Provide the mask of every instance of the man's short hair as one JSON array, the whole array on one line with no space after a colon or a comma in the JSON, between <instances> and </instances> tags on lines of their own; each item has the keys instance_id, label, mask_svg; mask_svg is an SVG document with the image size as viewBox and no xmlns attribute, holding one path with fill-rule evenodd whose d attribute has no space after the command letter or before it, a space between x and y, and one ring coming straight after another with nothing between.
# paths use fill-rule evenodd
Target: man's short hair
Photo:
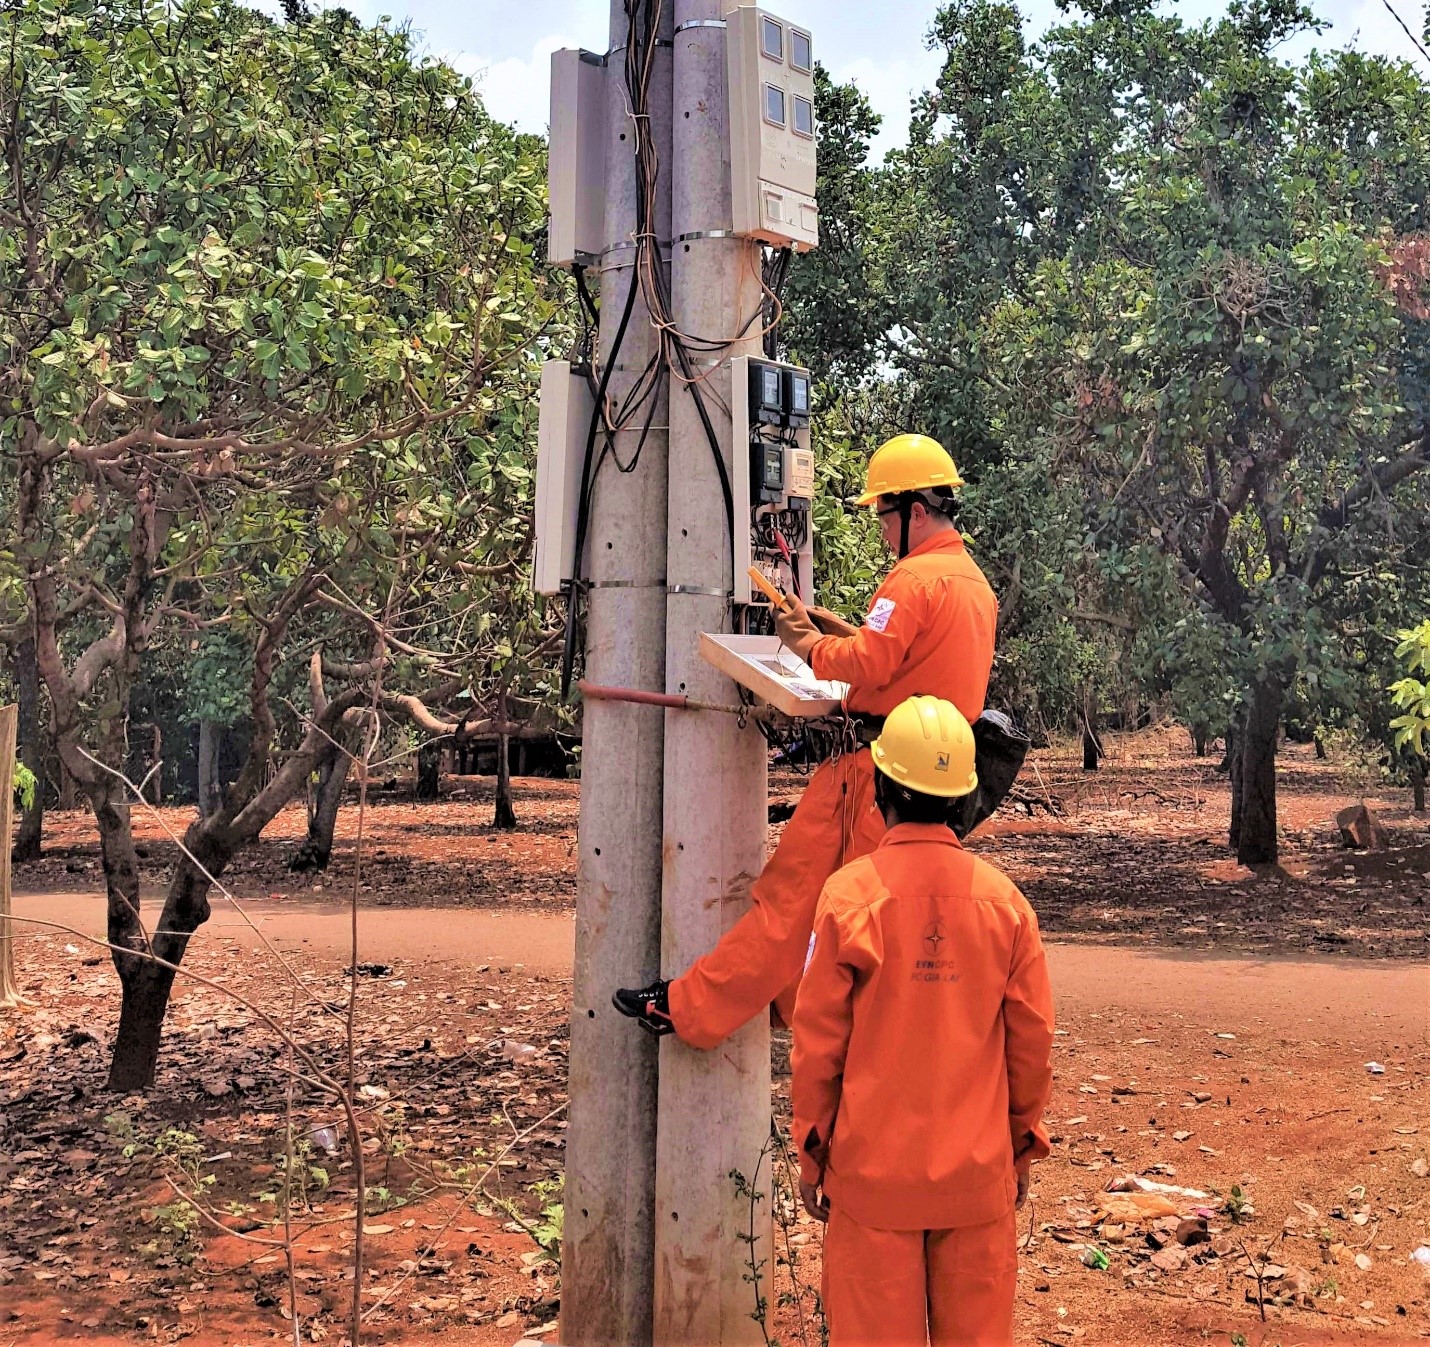
<instances>
[{"instance_id":1,"label":"man's short hair","mask_svg":"<svg viewBox=\"0 0 1430 1347\"><path fill-rule=\"evenodd\" d=\"M892 507L901 505L907 501L910 505L916 502L922 504L929 513L940 515L952 521L956 521L959 507L958 499L953 490L945 486L937 486L916 491L887 495L880 498L881 502L888 501Z\"/></svg>"},{"instance_id":2,"label":"man's short hair","mask_svg":"<svg viewBox=\"0 0 1430 1347\"><path fill-rule=\"evenodd\" d=\"M902 822L951 825L964 803L964 797L947 798L918 792L898 784L883 772L875 770L875 801L881 812L892 806Z\"/></svg>"}]
</instances>

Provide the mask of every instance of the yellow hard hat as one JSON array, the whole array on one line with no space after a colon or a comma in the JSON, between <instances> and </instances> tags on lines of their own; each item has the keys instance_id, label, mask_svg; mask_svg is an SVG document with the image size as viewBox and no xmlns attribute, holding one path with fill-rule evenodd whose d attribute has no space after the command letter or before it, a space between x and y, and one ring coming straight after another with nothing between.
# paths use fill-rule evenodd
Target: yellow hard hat
<instances>
[{"instance_id":1,"label":"yellow hard hat","mask_svg":"<svg viewBox=\"0 0 1430 1347\"><path fill-rule=\"evenodd\" d=\"M936 440L920 434L901 434L888 440L873 453L868 466L865 491L856 501L857 506L874 505L881 496L940 487L956 488L965 485L952 458Z\"/></svg>"},{"instance_id":2,"label":"yellow hard hat","mask_svg":"<svg viewBox=\"0 0 1430 1347\"><path fill-rule=\"evenodd\" d=\"M975 767L975 744L971 726L953 704L932 696L914 696L901 703L886 718L880 734L870 749L875 766L898 785L922 794L946 798L962 797L976 789L978 783Z\"/></svg>"}]
</instances>

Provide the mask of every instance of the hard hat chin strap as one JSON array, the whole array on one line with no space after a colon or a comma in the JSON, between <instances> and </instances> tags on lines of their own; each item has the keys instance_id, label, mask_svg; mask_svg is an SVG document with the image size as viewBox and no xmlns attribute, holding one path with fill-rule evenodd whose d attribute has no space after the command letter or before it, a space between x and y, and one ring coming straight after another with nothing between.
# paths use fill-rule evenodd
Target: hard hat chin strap
<instances>
[{"instance_id":1,"label":"hard hat chin strap","mask_svg":"<svg viewBox=\"0 0 1430 1347\"><path fill-rule=\"evenodd\" d=\"M909 549L909 538L912 510L917 497L912 493L901 493L899 500L900 538L897 558L902 559L907 556Z\"/></svg>"}]
</instances>

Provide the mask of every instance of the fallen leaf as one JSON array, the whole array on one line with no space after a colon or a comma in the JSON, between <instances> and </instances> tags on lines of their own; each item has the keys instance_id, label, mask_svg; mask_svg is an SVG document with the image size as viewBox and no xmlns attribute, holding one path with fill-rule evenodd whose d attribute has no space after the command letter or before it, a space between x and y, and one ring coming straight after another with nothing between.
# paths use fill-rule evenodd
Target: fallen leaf
<instances>
[{"instance_id":1,"label":"fallen leaf","mask_svg":"<svg viewBox=\"0 0 1430 1347\"><path fill-rule=\"evenodd\" d=\"M1098 1195L1098 1209L1114 1222L1125 1223L1156 1220L1161 1217L1178 1215L1177 1205L1164 1195L1156 1193L1134 1192L1130 1193L1109 1193Z\"/></svg>"},{"instance_id":2,"label":"fallen leaf","mask_svg":"<svg viewBox=\"0 0 1430 1347\"><path fill-rule=\"evenodd\" d=\"M1169 1245L1152 1255L1150 1260L1152 1265L1165 1272L1174 1272L1179 1271L1186 1266L1188 1255L1184 1249L1175 1245Z\"/></svg>"}]
</instances>

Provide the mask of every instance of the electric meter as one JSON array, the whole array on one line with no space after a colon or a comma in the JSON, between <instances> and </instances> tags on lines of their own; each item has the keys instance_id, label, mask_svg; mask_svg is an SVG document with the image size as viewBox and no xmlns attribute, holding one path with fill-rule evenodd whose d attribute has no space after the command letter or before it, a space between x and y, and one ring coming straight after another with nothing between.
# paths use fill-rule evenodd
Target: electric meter
<instances>
[{"instance_id":1,"label":"electric meter","mask_svg":"<svg viewBox=\"0 0 1430 1347\"><path fill-rule=\"evenodd\" d=\"M768 608L767 599L751 586L747 570L753 565L781 590L812 603L813 573L812 503L815 489L815 460L810 444L811 383L809 371L785 363L741 356L732 361L733 389L746 389L746 398L735 397L732 413L735 452L733 482L736 523L734 570L735 603Z\"/></svg>"}]
</instances>

